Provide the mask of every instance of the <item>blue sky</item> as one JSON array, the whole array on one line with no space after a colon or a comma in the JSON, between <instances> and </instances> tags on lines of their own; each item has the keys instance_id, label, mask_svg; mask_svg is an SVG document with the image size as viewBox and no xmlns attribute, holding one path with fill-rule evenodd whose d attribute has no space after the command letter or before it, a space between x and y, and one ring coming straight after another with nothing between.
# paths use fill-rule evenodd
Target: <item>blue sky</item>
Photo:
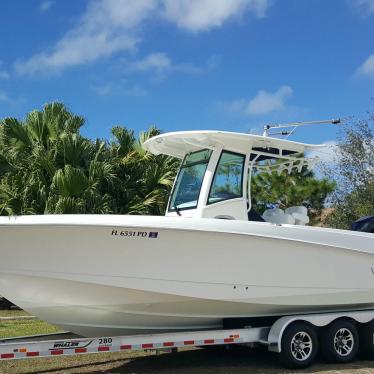
<instances>
[{"instance_id":1,"label":"blue sky","mask_svg":"<svg viewBox=\"0 0 374 374\"><path fill-rule=\"evenodd\" d=\"M1 2L0 43L0 118L7 116L23 118L27 112L53 100L63 101L72 111L85 117L87 122L83 133L90 137L110 138L110 127L120 124L138 131L146 129L151 124L155 124L164 131L212 129L259 132L262 124L353 116L362 117L368 109L373 109L374 83L374 0L103 0L81 1L6 0ZM337 127L321 127L300 128L293 139L314 143L335 140Z\"/></svg>"}]
</instances>

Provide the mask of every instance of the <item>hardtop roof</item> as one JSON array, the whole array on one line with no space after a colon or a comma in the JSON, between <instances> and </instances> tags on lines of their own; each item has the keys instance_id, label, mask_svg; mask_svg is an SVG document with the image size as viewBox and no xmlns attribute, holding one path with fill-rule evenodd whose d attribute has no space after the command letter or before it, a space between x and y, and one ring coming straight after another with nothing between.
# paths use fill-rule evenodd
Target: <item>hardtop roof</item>
<instances>
[{"instance_id":1,"label":"hardtop roof","mask_svg":"<svg viewBox=\"0 0 374 374\"><path fill-rule=\"evenodd\" d=\"M171 132L159 135L147 140L143 145L145 149L154 154L163 154L179 158L183 158L186 154L203 149L214 149L218 146L222 146L226 149L235 152L247 154L254 148L261 149L278 149L285 154L303 153L317 149L325 145L314 145L296 142L283 139L242 133L208 130L201 131L191 131Z\"/></svg>"}]
</instances>

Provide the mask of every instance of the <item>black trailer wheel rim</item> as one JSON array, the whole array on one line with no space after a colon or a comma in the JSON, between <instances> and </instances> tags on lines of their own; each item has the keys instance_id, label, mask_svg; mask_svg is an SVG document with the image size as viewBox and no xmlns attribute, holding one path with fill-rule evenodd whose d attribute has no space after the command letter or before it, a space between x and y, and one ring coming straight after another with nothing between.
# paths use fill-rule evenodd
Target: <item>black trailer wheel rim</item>
<instances>
[{"instance_id":1,"label":"black trailer wheel rim","mask_svg":"<svg viewBox=\"0 0 374 374\"><path fill-rule=\"evenodd\" d=\"M294 358L298 361L305 361L311 356L313 348L313 342L311 337L307 332L303 331L298 331L293 337L291 341L291 353Z\"/></svg>"},{"instance_id":2,"label":"black trailer wheel rim","mask_svg":"<svg viewBox=\"0 0 374 374\"><path fill-rule=\"evenodd\" d=\"M340 328L336 333L334 337L334 347L337 353L341 356L348 356L352 351L354 347L354 338L352 333L349 329L345 328Z\"/></svg>"}]
</instances>

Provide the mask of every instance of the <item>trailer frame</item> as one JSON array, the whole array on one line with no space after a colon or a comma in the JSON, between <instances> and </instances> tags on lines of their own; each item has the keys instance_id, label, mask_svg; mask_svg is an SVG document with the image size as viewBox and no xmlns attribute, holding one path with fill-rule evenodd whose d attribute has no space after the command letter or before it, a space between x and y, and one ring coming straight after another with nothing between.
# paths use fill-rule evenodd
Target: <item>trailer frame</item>
<instances>
[{"instance_id":1,"label":"trailer frame","mask_svg":"<svg viewBox=\"0 0 374 374\"><path fill-rule=\"evenodd\" d=\"M0 344L0 360L58 356L107 352L117 352L135 350L156 349L154 350L188 347L237 344L244 343L253 343L266 340L269 331L269 327L259 327L257 328L251 328L224 330L214 330L160 334L124 336L70 339L37 341L30 341Z\"/></svg>"},{"instance_id":2,"label":"trailer frame","mask_svg":"<svg viewBox=\"0 0 374 374\"><path fill-rule=\"evenodd\" d=\"M361 311L333 312L282 316L270 326L263 326L257 327L245 326L240 328L181 332L127 336L115 336L88 338L65 339L32 341L0 342L0 361L7 360L76 355L98 353L119 352L137 350L167 350L185 347L199 347L223 345L250 345L259 344L268 346L269 351L278 353L282 360L282 339L289 327L296 323L312 326L316 331L325 328L334 322L343 321L350 321L362 328L370 325L370 339L365 339L371 343L370 350L374 352L374 310L359 310ZM299 368L306 367L306 363L300 363ZM290 367L291 363L285 363Z\"/></svg>"}]
</instances>

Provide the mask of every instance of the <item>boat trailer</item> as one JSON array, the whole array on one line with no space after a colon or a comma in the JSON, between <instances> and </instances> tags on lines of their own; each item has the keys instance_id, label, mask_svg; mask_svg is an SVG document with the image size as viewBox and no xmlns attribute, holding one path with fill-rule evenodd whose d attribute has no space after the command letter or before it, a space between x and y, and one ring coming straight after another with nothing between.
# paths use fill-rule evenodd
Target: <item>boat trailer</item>
<instances>
[{"instance_id":1,"label":"boat trailer","mask_svg":"<svg viewBox=\"0 0 374 374\"><path fill-rule=\"evenodd\" d=\"M309 366L317 353L318 341L317 335L322 336L333 327L337 332L333 339L337 352L343 355L335 357L335 362L348 362L349 353L357 353L359 341L365 344L362 348L367 353L374 354L374 310L337 313L325 313L287 316L278 318L271 326L255 327L248 326L243 328L183 332L145 335L87 338L33 341L0 342L0 362L4 360L75 355L95 353L116 352L139 350L177 350L178 348L241 344L250 346L256 344L268 345L269 351L278 352L282 362L288 367L299 368ZM336 345L337 337L342 332L346 333L342 338L343 346ZM358 331L361 336L358 340ZM306 335L311 340L305 339Z\"/></svg>"}]
</instances>

